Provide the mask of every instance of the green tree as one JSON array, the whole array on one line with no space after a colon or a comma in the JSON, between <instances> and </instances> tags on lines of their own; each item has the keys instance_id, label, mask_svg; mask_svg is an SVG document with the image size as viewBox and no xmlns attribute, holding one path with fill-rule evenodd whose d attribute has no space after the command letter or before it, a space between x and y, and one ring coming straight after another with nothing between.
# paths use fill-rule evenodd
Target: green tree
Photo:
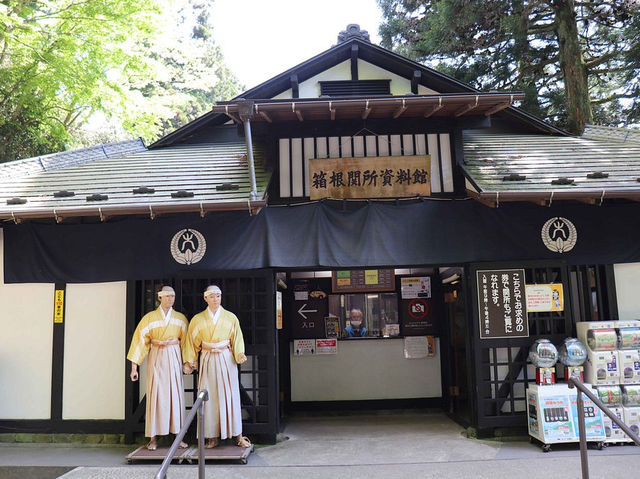
<instances>
[{"instance_id":1,"label":"green tree","mask_svg":"<svg viewBox=\"0 0 640 479\"><path fill-rule=\"evenodd\" d=\"M587 123L595 121L624 126L638 117L638 26L638 3L631 0L618 0L597 2L566 0L438 0L430 1L408 0L379 0L385 20L380 30L384 45L419 61L427 62L438 69L480 89L517 89L526 93L522 108L579 134Z\"/></svg>"},{"instance_id":2,"label":"green tree","mask_svg":"<svg viewBox=\"0 0 640 479\"><path fill-rule=\"evenodd\" d=\"M160 34L148 44L140 45L138 55L147 57L147 69L126 78L125 82L129 87L128 99L130 104L120 109L119 115L126 130L135 131L149 143L180 127L210 110L214 102L236 96L242 87L237 79L224 63L223 56L212 36L212 28L209 18L209 3L196 0L183 0L175 3L173 14L164 16L165 24L159 27Z\"/></svg>"},{"instance_id":3,"label":"green tree","mask_svg":"<svg viewBox=\"0 0 640 479\"><path fill-rule=\"evenodd\" d=\"M140 136L150 142L206 112L216 100L235 96L241 85L224 64L221 52L213 40L208 15L209 2L194 0L0 0L0 162L59 151L71 146L76 147Z\"/></svg>"},{"instance_id":4,"label":"green tree","mask_svg":"<svg viewBox=\"0 0 640 479\"><path fill-rule=\"evenodd\" d=\"M40 0L36 1L2 0L0 4L0 162L60 150L70 141L70 129L87 118L93 111L100 110L105 100L120 93L120 85L109 80L106 72L115 68L125 70L137 68L139 61L126 51L127 44L151 33L151 17L157 13L155 1L121 0L108 2L103 0Z\"/></svg>"}]
</instances>

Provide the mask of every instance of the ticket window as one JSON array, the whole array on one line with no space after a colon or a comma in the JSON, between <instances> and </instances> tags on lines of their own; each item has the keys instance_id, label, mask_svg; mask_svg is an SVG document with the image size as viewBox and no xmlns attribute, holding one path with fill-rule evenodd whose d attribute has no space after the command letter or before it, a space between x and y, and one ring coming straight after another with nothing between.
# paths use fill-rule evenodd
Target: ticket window
<instances>
[{"instance_id":1,"label":"ticket window","mask_svg":"<svg viewBox=\"0 0 640 479\"><path fill-rule=\"evenodd\" d=\"M329 294L329 316L338 318L340 325L340 339L346 339L392 337L399 336L398 309L398 299L396 293L357 293L353 294Z\"/></svg>"}]
</instances>

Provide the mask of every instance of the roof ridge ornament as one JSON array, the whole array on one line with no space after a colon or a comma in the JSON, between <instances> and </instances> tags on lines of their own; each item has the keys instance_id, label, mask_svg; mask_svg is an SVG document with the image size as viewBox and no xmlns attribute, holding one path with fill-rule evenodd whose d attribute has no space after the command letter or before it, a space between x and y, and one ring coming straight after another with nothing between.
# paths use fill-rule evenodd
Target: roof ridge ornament
<instances>
[{"instance_id":1,"label":"roof ridge ornament","mask_svg":"<svg viewBox=\"0 0 640 479\"><path fill-rule=\"evenodd\" d=\"M340 32L338 35L338 44L346 42L353 38L356 38L370 43L370 37L367 30L361 30L359 24L348 24L345 30Z\"/></svg>"}]
</instances>

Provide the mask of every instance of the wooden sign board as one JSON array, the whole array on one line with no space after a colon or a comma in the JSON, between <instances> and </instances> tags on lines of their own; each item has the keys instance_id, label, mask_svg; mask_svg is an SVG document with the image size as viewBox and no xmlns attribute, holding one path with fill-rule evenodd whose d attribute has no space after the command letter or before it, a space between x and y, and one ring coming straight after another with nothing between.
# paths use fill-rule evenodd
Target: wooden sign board
<instances>
[{"instance_id":1,"label":"wooden sign board","mask_svg":"<svg viewBox=\"0 0 640 479\"><path fill-rule=\"evenodd\" d=\"M431 176L430 171L430 155L420 155L418 156L358 157L344 158L314 159L309 160L309 173L310 199L315 200L325 198L388 198L429 196Z\"/></svg>"},{"instance_id":2,"label":"wooden sign board","mask_svg":"<svg viewBox=\"0 0 640 479\"><path fill-rule=\"evenodd\" d=\"M523 269L510 269L506 270L480 270L476 271L478 290L478 300L480 339L528 337L529 333L527 315L527 304L525 294L525 274Z\"/></svg>"}]
</instances>

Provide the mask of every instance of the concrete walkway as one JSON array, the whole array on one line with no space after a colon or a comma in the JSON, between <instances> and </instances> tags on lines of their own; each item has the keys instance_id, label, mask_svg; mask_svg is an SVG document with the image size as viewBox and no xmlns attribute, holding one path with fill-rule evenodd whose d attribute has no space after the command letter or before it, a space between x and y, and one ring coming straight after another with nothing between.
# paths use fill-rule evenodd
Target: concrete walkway
<instances>
[{"instance_id":1,"label":"concrete walkway","mask_svg":"<svg viewBox=\"0 0 640 479\"><path fill-rule=\"evenodd\" d=\"M442 414L396 413L322 417L299 417L290 419L283 432L283 440L274 445L258 446L246 465L217 463L207 465L207 478L302 478L306 479L323 478L502 478L517 479L522 478L569 479L581 477L578 444L557 446L547 454L524 438L505 442L464 438L462 428ZM124 457L134 448L121 446L28 445L4 444L0 446L0 477L62 477L66 479L89 478L153 478L160 465L127 465ZM591 477L605 477L609 479L635 477L640 468L640 448L630 445L588 450ZM172 478L197 478L197 465L171 465L168 476Z\"/></svg>"}]
</instances>

